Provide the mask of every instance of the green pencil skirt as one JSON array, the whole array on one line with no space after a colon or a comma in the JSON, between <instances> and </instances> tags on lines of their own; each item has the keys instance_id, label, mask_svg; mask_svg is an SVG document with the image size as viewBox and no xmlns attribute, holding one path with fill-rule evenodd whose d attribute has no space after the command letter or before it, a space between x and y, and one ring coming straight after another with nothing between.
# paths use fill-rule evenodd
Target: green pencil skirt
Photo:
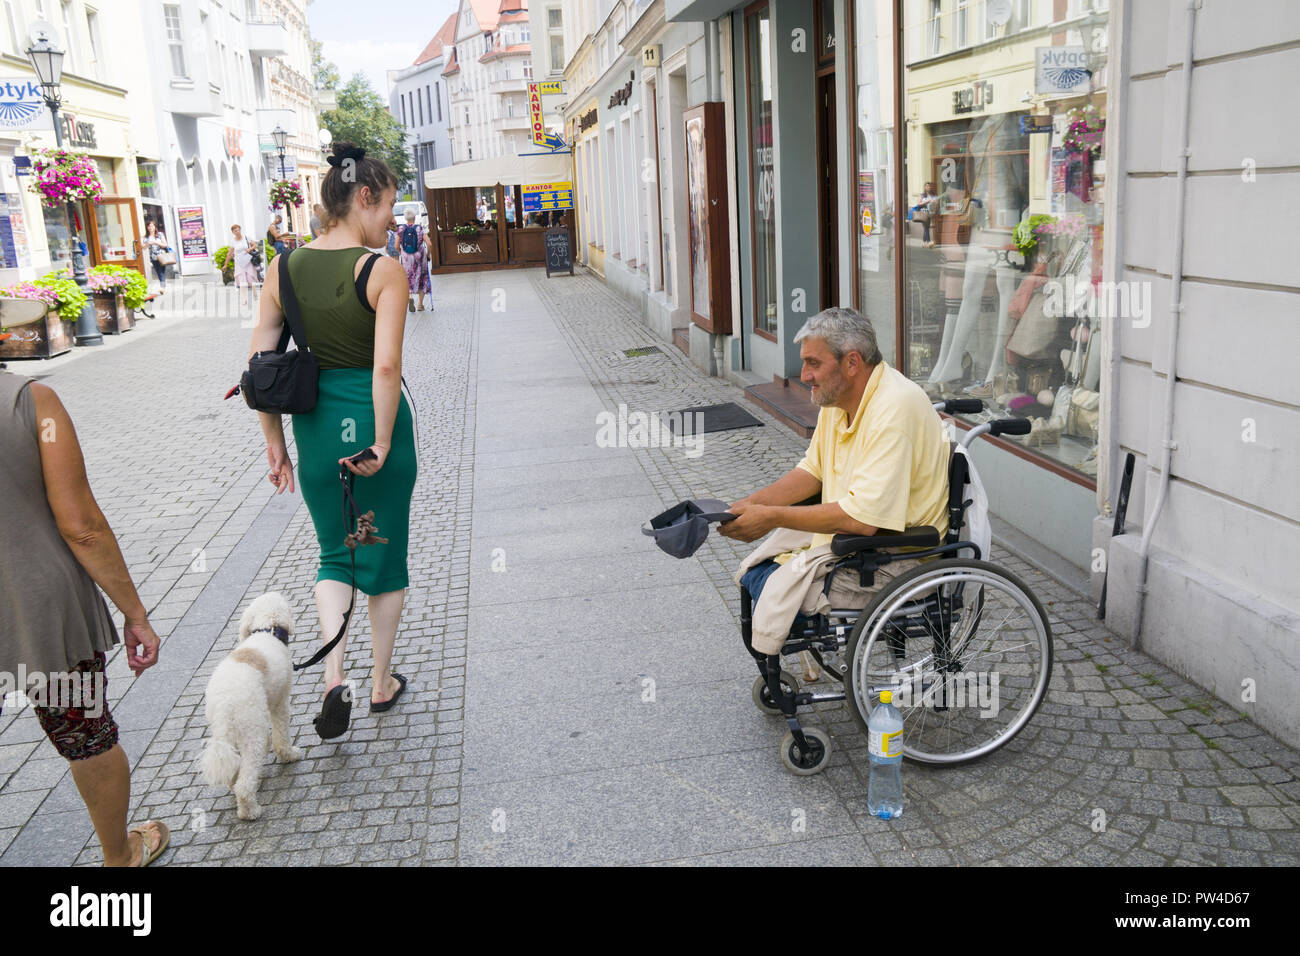
<instances>
[{"instance_id":1,"label":"green pencil skirt","mask_svg":"<svg viewBox=\"0 0 1300 956\"><path fill-rule=\"evenodd\" d=\"M339 459L357 454L374 443L375 431L371 368L322 369L319 378L319 398L313 412L293 416L292 426L298 455L297 480L312 519L321 553L317 579L352 583L351 553L343 542L350 529L345 525ZM388 542L359 546L355 552L355 577L357 588L368 596L407 588L408 582L407 562L410 508L417 467L412 411L403 393L395 421L391 449L380 472L372 476L355 476L353 494L360 512L374 511L375 534Z\"/></svg>"}]
</instances>

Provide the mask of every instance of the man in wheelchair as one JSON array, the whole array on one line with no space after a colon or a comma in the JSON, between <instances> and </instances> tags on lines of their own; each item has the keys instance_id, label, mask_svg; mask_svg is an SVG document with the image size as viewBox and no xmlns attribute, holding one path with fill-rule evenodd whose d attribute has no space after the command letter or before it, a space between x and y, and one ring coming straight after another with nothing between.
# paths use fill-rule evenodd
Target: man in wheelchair
<instances>
[{"instance_id":1,"label":"man in wheelchair","mask_svg":"<svg viewBox=\"0 0 1300 956\"><path fill-rule=\"evenodd\" d=\"M779 480L730 506L737 517L720 525L720 533L746 543L770 534L742 563L734 578L741 589L741 635L759 670L751 693L760 712L784 718L789 730L780 746L781 760L794 774L815 774L827 766L832 740L823 730L799 725L797 707L845 700L862 730L881 691L890 690L904 717L903 756L927 764L955 764L982 757L1008 742L1024 727L1043 699L1051 676L1051 627L1040 603L1015 575L988 562L987 500L966 448L979 436L1026 434L1030 423L1012 419L977 424L951 445L936 409L968 413L982 409L979 399L950 400L933 406L921 388L883 361L872 325L855 309L830 308L812 317L794 338L801 344L802 375L821 411L805 457ZM840 691L809 693L780 665L781 657L806 651L824 661L844 685Z\"/></svg>"},{"instance_id":2,"label":"man in wheelchair","mask_svg":"<svg viewBox=\"0 0 1300 956\"><path fill-rule=\"evenodd\" d=\"M942 535L947 529L949 444L941 421L921 387L883 361L872 324L852 308L829 308L810 318L794 339L801 344L802 381L812 387L812 398L822 408L805 457L778 481L734 503L730 510L740 517L718 526L721 534L747 542L776 531L744 560L735 578L756 603L752 620L752 649L767 656L779 653L799 614L824 613L832 607L863 607L886 582L916 566L916 560L895 561L877 570L873 585L863 588L851 574L837 574L827 595L821 583L837 558L830 550L834 534L869 535L931 525ZM821 504L797 504L820 495Z\"/></svg>"}]
</instances>

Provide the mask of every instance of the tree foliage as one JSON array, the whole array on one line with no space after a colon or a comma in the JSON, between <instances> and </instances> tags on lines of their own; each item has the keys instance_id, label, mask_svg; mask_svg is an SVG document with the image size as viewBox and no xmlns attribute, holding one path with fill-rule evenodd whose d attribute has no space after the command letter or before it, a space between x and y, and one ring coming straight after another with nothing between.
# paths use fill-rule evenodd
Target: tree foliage
<instances>
[{"instance_id":1,"label":"tree foliage","mask_svg":"<svg viewBox=\"0 0 1300 956\"><path fill-rule=\"evenodd\" d=\"M324 55L321 41L312 39L312 72L314 88L318 90L336 90L340 84L341 78L337 67L333 62L326 59Z\"/></svg>"},{"instance_id":2,"label":"tree foliage","mask_svg":"<svg viewBox=\"0 0 1300 956\"><path fill-rule=\"evenodd\" d=\"M389 165L400 183L408 180L414 175L405 143L405 132L399 121L393 117L364 74L357 72L337 93L338 108L321 113L321 121L330 132L334 141L349 141L366 149L369 155L382 159Z\"/></svg>"}]
</instances>

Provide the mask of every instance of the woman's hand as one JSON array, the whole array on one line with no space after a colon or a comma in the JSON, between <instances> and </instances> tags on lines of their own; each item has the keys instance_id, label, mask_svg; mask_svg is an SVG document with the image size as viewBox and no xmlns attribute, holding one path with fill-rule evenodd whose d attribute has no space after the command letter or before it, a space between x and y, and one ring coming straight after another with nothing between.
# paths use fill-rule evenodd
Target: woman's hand
<instances>
[{"instance_id":1,"label":"woman's hand","mask_svg":"<svg viewBox=\"0 0 1300 956\"><path fill-rule=\"evenodd\" d=\"M127 650L128 667L137 676L157 662L160 641L147 619L143 619L137 622L128 621L124 623L124 640Z\"/></svg>"},{"instance_id":2,"label":"woman's hand","mask_svg":"<svg viewBox=\"0 0 1300 956\"><path fill-rule=\"evenodd\" d=\"M389 445L376 443L368 449L377 457L363 461L358 464L353 462L350 457L340 458L339 464L348 468L352 473L362 476L371 476L377 473L382 467L389 451Z\"/></svg>"},{"instance_id":3,"label":"woman's hand","mask_svg":"<svg viewBox=\"0 0 1300 956\"><path fill-rule=\"evenodd\" d=\"M282 445L274 446L268 443L267 450L267 456L270 467L269 480L277 489L276 493L280 494L287 490L292 493L294 489L294 483L293 466L286 447Z\"/></svg>"}]
</instances>

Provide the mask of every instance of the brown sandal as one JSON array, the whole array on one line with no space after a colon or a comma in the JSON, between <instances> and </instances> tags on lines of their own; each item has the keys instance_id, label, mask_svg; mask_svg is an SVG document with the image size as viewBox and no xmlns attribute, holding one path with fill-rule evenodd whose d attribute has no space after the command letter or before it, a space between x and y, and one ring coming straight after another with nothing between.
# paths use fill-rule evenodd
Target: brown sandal
<instances>
[{"instance_id":1,"label":"brown sandal","mask_svg":"<svg viewBox=\"0 0 1300 956\"><path fill-rule=\"evenodd\" d=\"M147 866L159 857L168 848L170 837L169 827L159 821L146 821L145 823L133 828L128 832L141 835L141 856L138 866L143 867ZM150 828L154 828L162 835L158 845L151 853L149 849L150 841L147 835Z\"/></svg>"}]
</instances>

